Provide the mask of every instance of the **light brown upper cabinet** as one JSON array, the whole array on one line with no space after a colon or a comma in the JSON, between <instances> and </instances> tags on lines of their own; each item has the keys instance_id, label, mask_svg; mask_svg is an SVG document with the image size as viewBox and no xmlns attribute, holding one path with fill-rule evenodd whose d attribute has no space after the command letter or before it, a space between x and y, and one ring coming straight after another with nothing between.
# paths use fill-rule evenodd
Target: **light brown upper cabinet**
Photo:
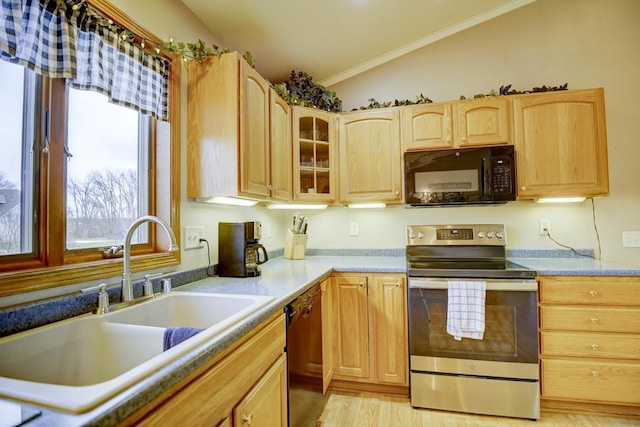
<instances>
[{"instance_id":1,"label":"light brown upper cabinet","mask_svg":"<svg viewBox=\"0 0 640 427\"><path fill-rule=\"evenodd\" d=\"M455 102L453 106L454 122L454 147L465 147L508 144L512 142L511 131L511 100L505 96L470 99Z\"/></svg>"},{"instance_id":2,"label":"light brown upper cabinet","mask_svg":"<svg viewBox=\"0 0 640 427\"><path fill-rule=\"evenodd\" d=\"M403 127L403 151L434 149L449 148L453 146L452 103L434 103L432 104L422 104L403 107L401 111Z\"/></svg>"},{"instance_id":3,"label":"light brown upper cabinet","mask_svg":"<svg viewBox=\"0 0 640 427\"><path fill-rule=\"evenodd\" d=\"M292 107L293 133L293 199L303 201L322 201L327 202L334 201L336 197L336 180L335 176L337 167L336 146L336 115L330 112L302 107Z\"/></svg>"},{"instance_id":4,"label":"light brown upper cabinet","mask_svg":"<svg viewBox=\"0 0 640 427\"><path fill-rule=\"evenodd\" d=\"M565 91L513 96L515 139L517 165L518 199L535 199L544 197L582 196L587 197L609 195L606 129L603 88Z\"/></svg>"},{"instance_id":5,"label":"light brown upper cabinet","mask_svg":"<svg viewBox=\"0 0 640 427\"><path fill-rule=\"evenodd\" d=\"M376 202L380 201L390 203L402 201L402 181L401 172L402 168L400 124L400 112L398 108L385 108L358 112L342 113L338 116L338 123L340 163L340 201L345 203L356 202Z\"/></svg>"},{"instance_id":6,"label":"light brown upper cabinet","mask_svg":"<svg viewBox=\"0 0 640 427\"><path fill-rule=\"evenodd\" d=\"M402 108L403 122L403 151L455 148L508 144L512 142L511 131L511 105L510 100L504 97L489 97L450 102L407 106Z\"/></svg>"},{"instance_id":7,"label":"light brown upper cabinet","mask_svg":"<svg viewBox=\"0 0 640 427\"><path fill-rule=\"evenodd\" d=\"M285 200L290 199L291 180L285 175L290 168L290 151L291 143L288 105L273 92L267 82L235 52L209 57L204 63L188 62L188 85L187 198L207 198L217 196L238 196L259 199L275 198Z\"/></svg>"}]
</instances>

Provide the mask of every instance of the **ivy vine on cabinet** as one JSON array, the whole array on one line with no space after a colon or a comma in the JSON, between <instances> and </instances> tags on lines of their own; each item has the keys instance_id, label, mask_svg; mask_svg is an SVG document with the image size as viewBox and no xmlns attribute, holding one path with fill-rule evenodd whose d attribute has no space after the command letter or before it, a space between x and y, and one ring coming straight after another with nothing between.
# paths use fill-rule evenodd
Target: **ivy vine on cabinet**
<instances>
[{"instance_id":1,"label":"ivy vine on cabinet","mask_svg":"<svg viewBox=\"0 0 640 427\"><path fill-rule=\"evenodd\" d=\"M337 167L336 144L336 118L334 113L303 107L293 107L292 119L293 123L293 199L303 201L319 201L330 202L335 200L336 196L335 176Z\"/></svg>"},{"instance_id":2,"label":"ivy vine on cabinet","mask_svg":"<svg viewBox=\"0 0 640 427\"><path fill-rule=\"evenodd\" d=\"M402 168L400 124L400 112L398 108L385 108L372 110L343 113L338 116L340 188L340 201L344 203L365 202L377 202L398 203L402 201L402 181L401 172Z\"/></svg>"},{"instance_id":3,"label":"ivy vine on cabinet","mask_svg":"<svg viewBox=\"0 0 640 427\"><path fill-rule=\"evenodd\" d=\"M289 200L291 191L290 168L290 154L291 147L289 106L273 91L268 83L236 51L225 54L209 57L202 63L192 61L188 63L188 108L187 171L187 194L189 198L204 199L217 196L237 196L265 200L270 199Z\"/></svg>"},{"instance_id":4,"label":"ivy vine on cabinet","mask_svg":"<svg viewBox=\"0 0 640 427\"><path fill-rule=\"evenodd\" d=\"M602 88L564 91L537 94L519 95L514 97L514 117L517 166L518 199L534 199L542 197L564 197L579 196L588 197L609 195L606 129L604 99L604 92Z\"/></svg>"}]
</instances>

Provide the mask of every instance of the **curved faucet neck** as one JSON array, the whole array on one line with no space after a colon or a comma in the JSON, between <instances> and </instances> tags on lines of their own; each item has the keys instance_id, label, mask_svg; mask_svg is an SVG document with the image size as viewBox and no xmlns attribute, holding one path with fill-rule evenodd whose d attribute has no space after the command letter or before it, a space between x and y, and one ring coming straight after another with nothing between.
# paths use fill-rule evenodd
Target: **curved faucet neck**
<instances>
[{"instance_id":1,"label":"curved faucet neck","mask_svg":"<svg viewBox=\"0 0 640 427\"><path fill-rule=\"evenodd\" d=\"M130 263L131 245L131 240L134 232L140 225L146 222L154 222L164 229L170 241L168 251L173 252L179 250L176 240L174 232L168 224L163 220L155 216L147 215L137 219L132 223L127 231L124 244L122 287L122 301L129 301L133 300L133 287L131 281Z\"/></svg>"}]
</instances>

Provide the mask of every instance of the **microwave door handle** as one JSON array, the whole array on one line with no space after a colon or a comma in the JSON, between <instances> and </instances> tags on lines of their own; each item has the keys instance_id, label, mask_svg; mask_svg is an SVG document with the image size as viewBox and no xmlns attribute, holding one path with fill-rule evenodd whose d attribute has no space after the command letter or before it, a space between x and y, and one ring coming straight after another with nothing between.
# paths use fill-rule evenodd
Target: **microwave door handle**
<instances>
[{"instance_id":1,"label":"microwave door handle","mask_svg":"<svg viewBox=\"0 0 640 427\"><path fill-rule=\"evenodd\" d=\"M482 161L483 165L483 175L482 179L483 191L483 195L488 196L492 194L491 189L491 158L483 157Z\"/></svg>"},{"instance_id":2,"label":"microwave door handle","mask_svg":"<svg viewBox=\"0 0 640 427\"><path fill-rule=\"evenodd\" d=\"M533 280L496 280L486 279L486 291L537 291L537 281ZM413 278L409 277L409 289L444 290L448 289L448 280L439 278ZM461 279L459 280L474 280L479 281L482 279ZM457 280L453 278L449 280Z\"/></svg>"}]
</instances>

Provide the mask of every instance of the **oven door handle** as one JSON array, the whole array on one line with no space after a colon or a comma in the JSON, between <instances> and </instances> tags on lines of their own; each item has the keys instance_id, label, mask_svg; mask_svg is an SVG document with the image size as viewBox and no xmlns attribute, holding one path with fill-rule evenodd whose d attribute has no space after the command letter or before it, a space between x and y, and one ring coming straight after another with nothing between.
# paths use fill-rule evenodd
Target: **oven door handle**
<instances>
[{"instance_id":1,"label":"oven door handle","mask_svg":"<svg viewBox=\"0 0 640 427\"><path fill-rule=\"evenodd\" d=\"M520 280L506 279L502 280L490 279L458 279L461 281L484 281L486 284L486 291L525 291L529 292L538 290L537 280ZM409 288L428 289L448 289L448 281L455 281L455 279L429 278L413 278L409 277Z\"/></svg>"}]
</instances>

